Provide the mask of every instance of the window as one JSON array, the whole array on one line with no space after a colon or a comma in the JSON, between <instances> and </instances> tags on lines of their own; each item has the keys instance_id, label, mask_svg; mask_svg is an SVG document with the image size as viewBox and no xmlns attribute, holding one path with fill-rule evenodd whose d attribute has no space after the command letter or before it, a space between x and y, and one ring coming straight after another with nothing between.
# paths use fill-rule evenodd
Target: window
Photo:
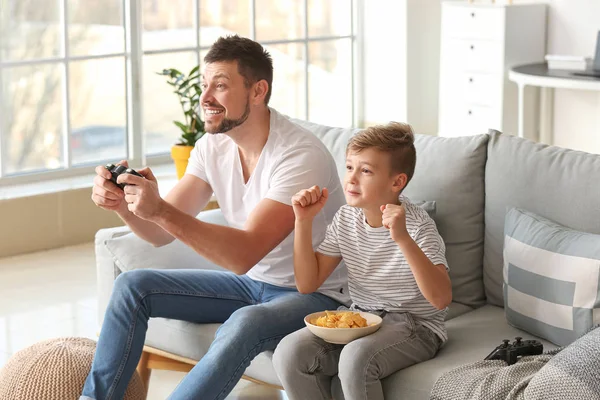
<instances>
[{"instance_id":1,"label":"window","mask_svg":"<svg viewBox=\"0 0 600 400\"><path fill-rule=\"evenodd\" d=\"M169 150L180 134L171 121L182 119L179 104L163 76L155 73L167 68L176 68L186 72L201 63L209 47L219 36L235 33L255 39L264 45L273 57L275 72L271 105L287 115L334 126L352 126L355 121L355 77L356 44L355 11L357 0L120 0L0 0L0 183L33 181L91 172L95 165L127 158L135 166L167 161ZM335 102L329 97L335 92Z\"/></svg>"}]
</instances>

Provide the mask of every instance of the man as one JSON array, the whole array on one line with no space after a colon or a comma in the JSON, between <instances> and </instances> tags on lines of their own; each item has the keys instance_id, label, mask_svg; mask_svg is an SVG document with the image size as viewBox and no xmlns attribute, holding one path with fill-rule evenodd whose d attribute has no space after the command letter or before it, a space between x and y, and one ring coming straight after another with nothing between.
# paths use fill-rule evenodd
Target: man
<instances>
[{"instance_id":1,"label":"man","mask_svg":"<svg viewBox=\"0 0 600 400\"><path fill-rule=\"evenodd\" d=\"M346 272L342 263L316 294L299 294L295 287L293 264L293 241L294 215L290 198L302 188L318 185L330 189L330 202L314 220L313 239L315 246L324 238L326 227L344 201L341 185L332 157L319 139L267 106L271 92L273 70L271 57L258 43L236 36L218 39L206 56L201 102L207 133L196 145L191 155L186 174L164 199L159 196L156 180L148 167L139 171L145 178L124 174L119 176L118 182L128 184L123 191L109 181L110 175L102 166L96 169L92 199L100 207L115 211L136 235L158 247L178 239L209 260L231 271L187 270L136 270L123 273L117 279L104 321L91 371L85 383L81 400L100 400L121 399L142 353L148 318L163 317L201 323L223 323L207 353L182 381L170 399L223 399L232 390L253 358L261 352L274 349L282 337L302 327L304 316L313 312L336 308L347 301ZM230 227L219 226L199 221L195 217L207 204L213 192Z\"/></svg>"}]
</instances>

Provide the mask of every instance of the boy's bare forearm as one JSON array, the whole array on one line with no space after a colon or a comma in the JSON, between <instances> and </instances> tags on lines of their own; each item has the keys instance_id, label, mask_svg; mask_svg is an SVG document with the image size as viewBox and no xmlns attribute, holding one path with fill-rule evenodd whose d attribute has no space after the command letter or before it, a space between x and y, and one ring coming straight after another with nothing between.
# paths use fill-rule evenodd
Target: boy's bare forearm
<instances>
[{"instance_id":1,"label":"boy's bare forearm","mask_svg":"<svg viewBox=\"0 0 600 400\"><path fill-rule=\"evenodd\" d=\"M443 269L436 267L411 237L407 237L397 242L407 261L411 269L420 290L425 298L435 307L442 310L450 304L452 297L451 283L447 272Z\"/></svg>"},{"instance_id":2,"label":"boy's bare forearm","mask_svg":"<svg viewBox=\"0 0 600 400\"><path fill-rule=\"evenodd\" d=\"M294 243L294 270L297 289L302 293L313 293L318 287L319 268L316 256L312 246L312 221L299 221L297 220L295 224Z\"/></svg>"}]
</instances>

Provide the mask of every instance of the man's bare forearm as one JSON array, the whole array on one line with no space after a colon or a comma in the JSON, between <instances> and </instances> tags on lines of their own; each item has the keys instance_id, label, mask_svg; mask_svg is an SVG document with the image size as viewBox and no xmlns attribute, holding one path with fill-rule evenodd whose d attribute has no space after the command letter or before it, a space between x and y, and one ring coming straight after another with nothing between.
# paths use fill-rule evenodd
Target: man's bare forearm
<instances>
[{"instance_id":1,"label":"man's bare forearm","mask_svg":"<svg viewBox=\"0 0 600 400\"><path fill-rule=\"evenodd\" d=\"M317 258L312 246L312 220L310 221L296 221L295 226L294 249L294 271L297 289L302 293L313 293L319 286L318 280L319 274L319 270Z\"/></svg>"},{"instance_id":2,"label":"man's bare forearm","mask_svg":"<svg viewBox=\"0 0 600 400\"><path fill-rule=\"evenodd\" d=\"M158 247L171 243L175 238L162 228L153 222L142 219L138 217L128 210L126 206L124 208L117 211L117 214L123 221L137 236L155 246Z\"/></svg>"},{"instance_id":3,"label":"man's bare forearm","mask_svg":"<svg viewBox=\"0 0 600 400\"><path fill-rule=\"evenodd\" d=\"M246 231L224 226L203 222L179 210L168 203L164 202L160 212L153 221L158 227L163 229L166 233L188 245L199 254L209 260L237 274L244 274L268 254L269 248L264 251L256 250L263 247L260 242L261 238Z\"/></svg>"}]
</instances>

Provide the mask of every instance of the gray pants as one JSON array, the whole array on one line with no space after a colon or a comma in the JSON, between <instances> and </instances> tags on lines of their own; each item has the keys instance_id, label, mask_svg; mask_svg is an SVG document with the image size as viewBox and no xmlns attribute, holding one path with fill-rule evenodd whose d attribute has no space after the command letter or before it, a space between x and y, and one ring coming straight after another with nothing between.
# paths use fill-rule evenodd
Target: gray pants
<instances>
[{"instance_id":1,"label":"gray pants","mask_svg":"<svg viewBox=\"0 0 600 400\"><path fill-rule=\"evenodd\" d=\"M440 346L441 341L431 330L415 323L411 315L407 313L391 313L384 316L381 328L375 333L355 340L346 345L330 344L319 338L305 328L288 335L278 344L273 357L274 366L290 400L315 400L332 398L331 385L332 378L337 374L340 380L345 400L384 400L383 391L380 380L399 370L434 357Z\"/></svg>"}]
</instances>

